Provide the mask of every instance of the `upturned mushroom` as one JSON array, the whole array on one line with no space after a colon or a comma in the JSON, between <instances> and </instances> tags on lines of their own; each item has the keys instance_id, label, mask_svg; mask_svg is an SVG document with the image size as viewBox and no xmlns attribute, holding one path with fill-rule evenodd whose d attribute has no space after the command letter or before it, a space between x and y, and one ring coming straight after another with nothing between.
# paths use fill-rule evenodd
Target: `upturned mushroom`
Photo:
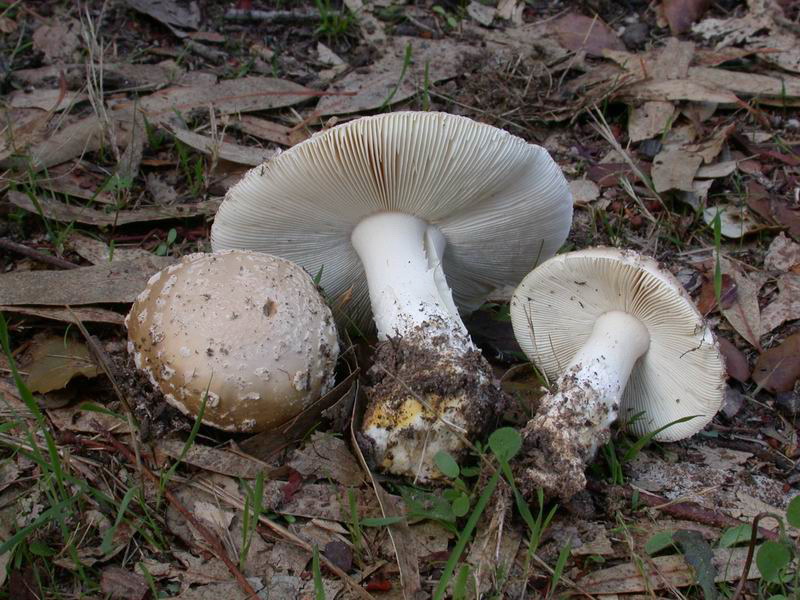
<instances>
[{"instance_id":1,"label":"upturned mushroom","mask_svg":"<svg viewBox=\"0 0 800 600\"><path fill-rule=\"evenodd\" d=\"M538 260L551 256L565 240L572 218L571 194L561 171L545 150L496 128L444 113L405 112L362 118L322 132L251 171L227 193L212 227L213 248L248 248L287 257L313 273L321 273L321 285L332 298L347 297L347 323L367 327L372 313L380 341L370 375L370 403L363 421L361 442L376 464L386 470L426 481L439 475L430 458L441 449L457 455L464 447L461 436L474 437L489 428L504 398L488 364L472 342L458 312L475 310L495 287L516 283Z\"/></svg>"},{"instance_id":2,"label":"upturned mushroom","mask_svg":"<svg viewBox=\"0 0 800 600\"><path fill-rule=\"evenodd\" d=\"M143 371L168 402L189 416L197 416L205 397L204 423L228 431L256 432L271 429L293 418L333 387L338 349L337 333L331 312L308 274L287 259L246 251L225 251L214 254L192 254L154 275L134 303L126 319L129 353L133 356L136 367Z\"/></svg>"},{"instance_id":3,"label":"upturned mushroom","mask_svg":"<svg viewBox=\"0 0 800 600\"><path fill-rule=\"evenodd\" d=\"M557 255L539 266L521 281L511 300L511 317L516 338L528 358L552 380L557 379L556 392L543 396L536 415L523 430L525 457L522 463L522 485L529 497L534 497L539 486L549 495L566 500L585 487L584 469L599 447L610 439L610 425L621 416L632 434L641 435L656 432L654 439L667 442L686 438L701 430L713 417L722 403L724 388L724 364L714 335L679 282L652 259L630 251L607 248L597 248Z\"/></svg>"}]
</instances>

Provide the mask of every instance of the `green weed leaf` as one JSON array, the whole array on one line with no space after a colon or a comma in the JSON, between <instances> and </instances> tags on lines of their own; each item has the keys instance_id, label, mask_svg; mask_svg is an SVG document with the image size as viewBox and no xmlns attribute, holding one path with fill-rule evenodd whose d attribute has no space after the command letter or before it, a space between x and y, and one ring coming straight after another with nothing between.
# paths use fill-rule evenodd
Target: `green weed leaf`
<instances>
[{"instance_id":1,"label":"green weed leaf","mask_svg":"<svg viewBox=\"0 0 800 600\"><path fill-rule=\"evenodd\" d=\"M448 478L454 479L459 476L460 470L456 461L449 453L440 450L434 457L434 462L441 472Z\"/></svg>"},{"instance_id":2,"label":"green weed leaf","mask_svg":"<svg viewBox=\"0 0 800 600\"><path fill-rule=\"evenodd\" d=\"M768 540L761 545L756 555L756 563L763 579L766 581L774 582L778 580L781 570L785 568L791 560L791 556L789 548L784 544L770 540Z\"/></svg>"},{"instance_id":3,"label":"green weed leaf","mask_svg":"<svg viewBox=\"0 0 800 600\"><path fill-rule=\"evenodd\" d=\"M493 453L501 460L507 462L517 454L521 448L522 444L522 437L516 429L509 427L505 427L496 430L490 435L488 443Z\"/></svg>"},{"instance_id":4,"label":"green weed leaf","mask_svg":"<svg viewBox=\"0 0 800 600\"><path fill-rule=\"evenodd\" d=\"M645 544L645 551L651 556L673 545L673 536L674 532L670 531L664 531L653 535Z\"/></svg>"},{"instance_id":5,"label":"green weed leaf","mask_svg":"<svg viewBox=\"0 0 800 600\"><path fill-rule=\"evenodd\" d=\"M793 498L790 502L787 508L786 514L786 518L789 524L796 528L800 528L800 495Z\"/></svg>"},{"instance_id":6,"label":"green weed leaf","mask_svg":"<svg viewBox=\"0 0 800 600\"><path fill-rule=\"evenodd\" d=\"M724 548L728 548L744 542L749 541L752 535L752 527L748 524L745 524L727 529L723 534L719 542L719 547Z\"/></svg>"},{"instance_id":7,"label":"green weed leaf","mask_svg":"<svg viewBox=\"0 0 800 600\"><path fill-rule=\"evenodd\" d=\"M680 530L673 535L673 539L679 546L687 564L694 569L697 581L703 590L705 600L715 600L717 596L717 590L715 582L716 576L716 569L712 562L713 556L713 550L698 531Z\"/></svg>"}]
</instances>

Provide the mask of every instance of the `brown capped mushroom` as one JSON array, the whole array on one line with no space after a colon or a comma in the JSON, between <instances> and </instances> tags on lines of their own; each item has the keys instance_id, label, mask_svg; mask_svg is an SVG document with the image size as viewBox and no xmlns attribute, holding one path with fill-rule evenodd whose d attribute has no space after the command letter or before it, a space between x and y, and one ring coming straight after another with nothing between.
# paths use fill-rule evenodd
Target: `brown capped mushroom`
<instances>
[{"instance_id":1,"label":"brown capped mushroom","mask_svg":"<svg viewBox=\"0 0 800 600\"><path fill-rule=\"evenodd\" d=\"M134 303L126 321L129 336L128 347L137 367L146 373L168 402L188 415L197 415L203 399L207 395L203 422L223 430L256 432L276 427L295 416L333 387L338 348L337 334L330 310L307 273L290 261L269 255L246 251L225 251L214 254L191 254L153 276Z\"/></svg>"}]
</instances>

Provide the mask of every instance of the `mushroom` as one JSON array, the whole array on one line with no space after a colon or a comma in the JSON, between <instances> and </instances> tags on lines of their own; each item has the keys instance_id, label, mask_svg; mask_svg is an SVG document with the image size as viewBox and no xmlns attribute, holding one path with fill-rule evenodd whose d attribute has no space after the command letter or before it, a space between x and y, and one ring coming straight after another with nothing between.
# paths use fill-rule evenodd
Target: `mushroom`
<instances>
[{"instance_id":1,"label":"mushroom","mask_svg":"<svg viewBox=\"0 0 800 600\"><path fill-rule=\"evenodd\" d=\"M559 255L545 262L524 278L511 299L511 316L515 336L527 357L551 379L558 378L556 392L543 396L536 415L523 430L526 454L522 484L529 497L535 497L537 487L566 501L585 487L584 469L601 445L609 441L611 424L620 416L635 436L655 432L654 439L667 442L686 438L701 430L720 408L724 391L724 366L716 339L680 283L652 259L630 251L607 248L596 248Z\"/></svg>"},{"instance_id":2,"label":"mushroom","mask_svg":"<svg viewBox=\"0 0 800 600\"><path fill-rule=\"evenodd\" d=\"M321 273L321 285L332 298L346 298L347 323L368 328L372 312L380 344L370 374L370 405L363 421L361 441L376 465L388 471L427 480L438 476L431 457L441 449L457 455L464 447L462 435L473 437L485 431L502 406L504 398L490 367L471 341L458 311L474 311L494 288L517 282L537 261L551 256L565 240L571 223L572 205L569 189L560 169L544 149L491 126L444 113L402 112L358 119L316 135L246 174L228 193L217 214L212 230L213 249L249 248L292 259L311 273Z\"/></svg>"},{"instance_id":3,"label":"mushroom","mask_svg":"<svg viewBox=\"0 0 800 600\"><path fill-rule=\"evenodd\" d=\"M273 428L294 417L333 387L335 366L339 349L335 325L330 310L308 274L298 266L282 258L246 251L225 251L214 254L192 254L154 275L134 303L126 319L129 353L133 355L136 367L146 373L168 402L187 415L197 415L205 397L204 423L224 430L255 432Z\"/></svg>"}]
</instances>

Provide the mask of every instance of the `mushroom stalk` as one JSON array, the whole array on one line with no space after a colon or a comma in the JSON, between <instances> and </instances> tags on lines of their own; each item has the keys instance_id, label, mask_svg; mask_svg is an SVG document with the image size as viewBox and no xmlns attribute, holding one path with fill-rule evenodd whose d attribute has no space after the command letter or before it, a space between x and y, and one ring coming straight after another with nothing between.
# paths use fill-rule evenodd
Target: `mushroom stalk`
<instances>
[{"instance_id":1,"label":"mushroom stalk","mask_svg":"<svg viewBox=\"0 0 800 600\"><path fill-rule=\"evenodd\" d=\"M558 496L566 500L585 487L584 469L594 456L598 448L610 439L610 425L617 419L622 395L636 361L649 350L650 338L648 330L638 318L621 311L608 311L596 320L590 336L575 356L557 383L558 392L543 396L536 415L526 426L523 433L527 447L537 447L534 464L526 465L527 483L533 489L540 487L551 496Z\"/></svg>"},{"instance_id":2,"label":"mushroom stalk","mask_svg":"<svg viewBox=\"0 0 800 600\"><path fill-rule=\"evenodd\" d=\"M370 402L363 420L361 441L369 458L387 471L412 477L416 480L429 481L440 476L432 460L437 452L444 451L457 456L466 450L462 436L473 436L484 431L504 406L504 397L492 374L491 368L473 344L459 315L441 266L446 239L436 227L413 215L386 212L372 215L362 220L352 232L351 241L363 263L379 339L383 341L376 350L374 364L369 372Z\"/></svg>"},{"instance_id":3,"label":"mushroom stalk","mask_svg":"<svg viewBox=\"0 0 800 600\"><path fill-rule=\"evenodd\" d=\"M379 339L408 336L421 326L436 322L441 329L459 333L459 340L463 345L465 337L468 345L462 351L474 349L456 307L442 270L441 261L446 241L438 228L413 215L390 212L373 214L362 220L352 232L351 241L364 267Z\"/></svg>"}]
</instances>

